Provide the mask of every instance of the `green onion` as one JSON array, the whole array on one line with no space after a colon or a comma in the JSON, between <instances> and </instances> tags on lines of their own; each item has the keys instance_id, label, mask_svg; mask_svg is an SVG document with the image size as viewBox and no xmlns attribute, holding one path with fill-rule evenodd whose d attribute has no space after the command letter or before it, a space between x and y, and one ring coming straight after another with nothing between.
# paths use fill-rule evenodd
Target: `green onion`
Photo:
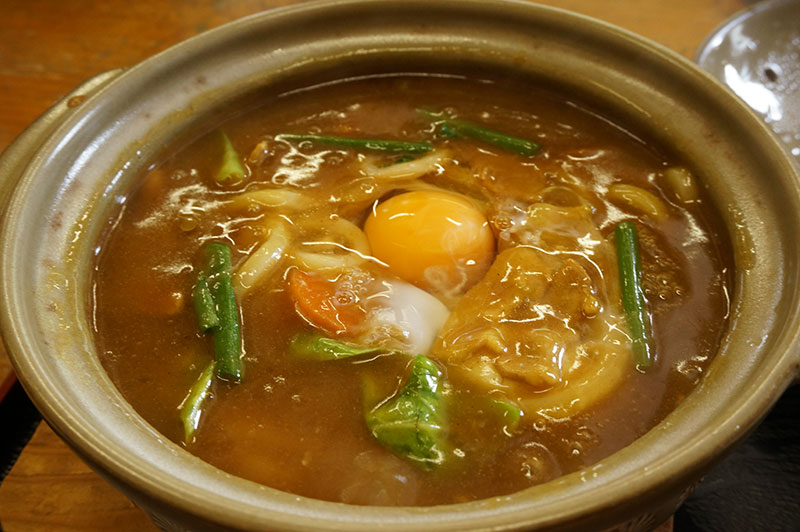
<instances>
[{"instance_id":1,"label":"green onion","mask_svg":"<svg viewBox=\"0 0 800 532\"><path fill-rule=\"evenodd\" d=\"M213 297L210 290L206 276L201 272L193 289L193 299L196 314L200 328L204 333L219 325L219 319Z\"/></svg>"},{"instance_id":2,"label":"green onion","mask_svg":"<svg viewBox=\"0 0 800 532\"><path fill-rule=\"evenodd\" d=\"M460 135L456 129L451 123L447 122L443 122L439 125L438 132L439 136L446 138L458 138Z\"/></svg>"},{"instance_id":3,"label":"green onion","mask_svg":"<svg viewBox=\"0 0 800 532\"><path fill-rule=\"evenodd\" d=\"M217 363L217 374L221 378L238 382L242 378L243 370L241 337L238 308L236 303L231 275L231 250L226 244L210 242L203 247L203 265L200 275L206 278L210 295L213 301L219 323L210 330L213 336L215 356ZM197 317L202 323L202 318Z\"/></svg>"},{"instance_id":4,"label":"green onion","mask_svg":"<svg viewBox=\"0 0 800 532\"><path fill-rule=\"evenodd\" d=\"M220 167L215 177L216 181L221 183L230 180L239 181L245 178L245 171L239 156L227 135L223 131L221 134L223 147L222 162Z\"/></svg>"},{"instance_id":5,"label":"green onion","mask_svg":"<svg viewBox=\"0 0 800 532\"><path fill-rule=\"evenodd\" d=\"M184 427L185 439L185 443L189 443L199 425L203 404L210 394L211 385L213 381L216 363L215 361L211 361L191 387L187 395L184 399L179 407L180 411L180 418Z\"/></svg>"},{"instance_id":6,"label":"green onion","mask_svg":"<svg viewBox=\"0 0 800 532\"><path fill-rule=\"evenodd\" d=\"M343 147L397 153L424 153L429 151L434 148L430 143L424 142L413 142L389 140L364 139L327 136L296 134L281 134L276 136L276 140L282 140L300 142L308 141L314 143L329 144Z\"/></svg>"},{"instance_id":7,"label":"green onion","mask_svg":"<svg viewBox=\"0 0 800 532\"><path fill-rule=\"evenodd\" d=\"M387 350L380 348L361 348L348 345L326 337L311 333L301 333L292 338L290 345L290 350L292 354L298 357L311 360L324 361L335 360L357 356L371 354L377 354L387 352Z\"/></svg>"},{"instance_id":8,"label":"green onion","mask_svg":"<svg viewBox=\"0 0 800 532\"><path fill-rule=\"evenodd\" d=\"M468 137L479 140L511 152L526 156L532 156L541 149L541 145L533 141L509 135L474 124L466 121L450 118L442 114L418 108L419 113L430 119L436 120L439 124L439 134L447 138Z\"/></svg>"},{"instance_id":9,"label":"green onion","mask_svg":"<svg viewBox=\"0 0 800 532\"><path fill-rule=\"evenodd\" d=\"M650 318L642 285L637 231L632 222L626 221L619 224L615 229L615 233L622 294L622 299L627 321L632 337L632 347L634 362L640 369L646 369L654 363L654 353L650 339L651 331Z\"/></svg>"}]
</instances>

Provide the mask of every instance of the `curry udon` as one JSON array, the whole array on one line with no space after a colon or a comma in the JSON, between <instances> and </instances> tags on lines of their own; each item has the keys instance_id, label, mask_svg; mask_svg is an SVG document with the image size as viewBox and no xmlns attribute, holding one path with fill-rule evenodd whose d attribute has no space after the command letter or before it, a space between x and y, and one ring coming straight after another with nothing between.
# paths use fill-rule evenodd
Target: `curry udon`
<instances>
[{"instance_id":1,"label":"curry udon","mask_svg":"<svg viewBox=\"0 0 800 532\"><path fill-rule=\"evenodd\" d=\"M455 76L399 75L346 80L270 96L256 109L228 120L157 159L122 203L100 240L93 276L92 320L102 364L126 400L161 433L204 460L228 472L278 489L320 499L370 505L427 505L453 503L506 494L579 470L626 446L664 418L698 383L726 328L731 263L725 238L699 183L682 162L574 98L529 83Z\"/></svg>"}]
</instances>

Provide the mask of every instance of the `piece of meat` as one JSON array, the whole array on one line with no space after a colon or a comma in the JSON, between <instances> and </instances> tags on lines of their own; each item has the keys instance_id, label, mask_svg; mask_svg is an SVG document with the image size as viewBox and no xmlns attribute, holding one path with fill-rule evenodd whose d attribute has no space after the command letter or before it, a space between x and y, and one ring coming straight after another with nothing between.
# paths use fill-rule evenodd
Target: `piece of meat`
<instances>
[{"instance_id":1,"label":"piece of meat","mask_svg":"<svg viewBox=\"0 0 800 532\"><path fill-rule=\"evenodd\" d=\"M431 354L448 365L449 371L461 374L477 388L516 403L527 413L559 418L570 416L588 408L609 394L631 369L629 339L620 306L618 280L614 250L591 221L588 210L539 204L529 209L525 227L517 233L518 244L501 252L485 277L462 298L443 327Z\"/></svg>"}]
</instances>

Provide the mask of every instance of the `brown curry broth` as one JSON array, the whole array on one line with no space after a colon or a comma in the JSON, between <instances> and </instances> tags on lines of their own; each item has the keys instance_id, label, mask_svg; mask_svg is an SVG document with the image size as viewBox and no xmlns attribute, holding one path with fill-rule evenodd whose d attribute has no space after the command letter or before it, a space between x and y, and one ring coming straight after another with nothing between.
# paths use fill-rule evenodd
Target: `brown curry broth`
<instances>
[{"instance_id":1,"label":"brown curry broth","mask_svg":"<svg viewBox=\"0 0 800 532\"><path fill-rule=\"evenodd\" d=\"M385 356L366 363L296 361L285 353L289 338L309 326L296 315L280 274L256 289L241 303L247 374L240 385L217 381L190 452L230 473L290 492L317 498L365 504L425 505L458 502L509 493L589 465L626 445L658 423L697 383L724 331L730 258L708 202L700 201L684 212L672 207L670 220L657 229L656 245L647 237L652 222L640 218L647 285L653 313L658 364L644 375L634 371L611 399L576 419L558 423L524 423L522 431L507 438L481 412L455 406L449 410L452 445L464 452L463 458L450 455L448 465L431 474L383 450L364 426L360 372L380 376L389 392L402 384L410 362L402 356ZM161 161L126 202L102 238L96 269L95 328L101 361L121 393L146 420L174 442L184 438L176 407L211 356L211 341L198 332L189 296L195 275L192 268L203 236L220 237L219 210L192 217L199 225L190 232L180 229L178 186L208 200L231 193L211 182L220 156L216 131ZM244 158L261 138L287 131L308 132L315 128L327 134L415 139L430 137L430 126L413 112L415 107L456 109L460 115L478 121L486 111L494 128L541 141L545 149L533 162L570 158L601 147L607 151L594 163L573 161L573 174L586 181L596 166L615 179L655 190L647 178L672 163L661 153L583 107L542 89L429 76L405 76L352 81L292 94L265 103L260 110L224 124L224 128ZM332 192L355 175L355 157L347 154L331 155L312 179L296 183L324 205ZM521 159L509 157L510 164L496 164L495 187L524 195L527 181L547 179L534 168L516 172ZM667 286L662 300L657 293L659 283L647 261L655 249L683 281L679 297ZM457 158L505 157L496 149L456 140L451 145ZM241 220L227 238L234 241L234 265L257 240ZM280 157L271 157L247 182L270 182ZM449 383L450 405L459 405L459 383ZM604 234L610 235L602 205L596 215ZM687 237L699 229L710 239L708 244ZM675 199L667 188L658 188L662 200ZM687 215L697 224L691 230Z\"/></svg>"}]
</instances>

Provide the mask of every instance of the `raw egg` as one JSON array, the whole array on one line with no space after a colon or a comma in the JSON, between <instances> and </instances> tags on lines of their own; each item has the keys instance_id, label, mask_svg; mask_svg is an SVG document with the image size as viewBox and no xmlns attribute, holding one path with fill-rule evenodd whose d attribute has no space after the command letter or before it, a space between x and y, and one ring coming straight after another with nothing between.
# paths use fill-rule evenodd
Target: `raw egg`
<instances>
[{"instance_id":1,"label":"raw egg","mask_svg":"<svg viewBox=\"0 0 800 532\"><path fill-rule=\"evenodd\" d=\"M377 205L367 219L364 230L369 241L373 256L386 264L392 273L409 282L435 293L450 295L464 292L481 278L492 262L495 252L494 236L484 215L474 204L462 196L445 192L422 190L399 194Z\"/></svg>"}]
</instances>

